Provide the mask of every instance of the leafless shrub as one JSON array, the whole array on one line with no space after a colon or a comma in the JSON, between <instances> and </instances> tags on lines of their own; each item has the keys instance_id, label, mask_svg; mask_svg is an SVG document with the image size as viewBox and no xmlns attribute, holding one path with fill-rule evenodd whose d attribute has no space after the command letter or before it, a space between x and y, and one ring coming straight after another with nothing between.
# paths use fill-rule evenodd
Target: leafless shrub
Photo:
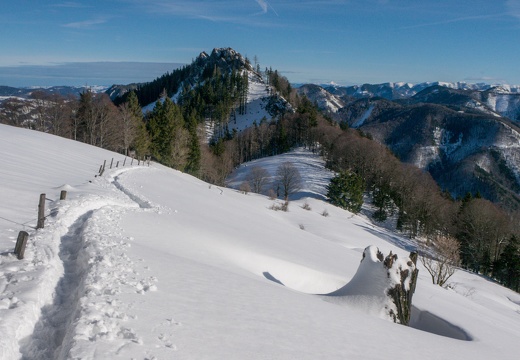
<instances>
[{"instance_id":1,"label":"leafless shrub","mask_svg":"<svg viewBox=\"0 0 520 360\"><path fill-rule=\"evenodd\" d=\"M329 216L329 214L327 210L325 208L321 214L322 216L327 217Z\"/></svg>"},{"instance_id":2,"label":"leafless shrub","mask_svg":"<svg viewBox=\"0 0 520 360\"><path fill-rule=\"evenodd\" d=\"M449 278L455 273L456 269L460 264L460 244L455 238L445 235L438 235L430 244L435 253L434 257L427 255L428 249L425 248L420 257L421 262L425 267L431 276L433 284L436 284L440 286L444 286Z\"/></svg>"},{"instance_id":3,"label":"leafless shrub","mask_svg":"<svg viewBox=\"0 0 520 360\"><path fill-rule=\"evenodd\" d=\"M279 203L275 202L271 205L270 209L273 210L278 211L282 211L286 212L288 211L289 203L290 202L286 201L282 203Z\"/></svg>"},{"instance_id":4,"label":"leafless shrub","mask_svg":"<svg viewBox=\"0 0 520 360\"><path fill-rule=\"evenodd\" d=\"M269 190L267 194L270 200L275 200L277 197L277 195L274 189L269 189Z\"/></svg>"},{"instance_id":5,"label":"leafless shrub","mask_svg":"<svg viewBox=\"0 0 520 360\"><path fill-rule=\"evenodd\" d=\"M246 196L250 191L251 193L251 188L249 182L245 181L243 182L242 182L239 188L240 191L243 192Z\"/></svg>"},{"instance_id":6,"label":"leafless shrub","mask_svg":"<svg viewBox=\"0 0 520 360\"><path fill-rule=\"evenodd\" d=\"M305 228L303 224L299 224L299 228L302 230L305 230Z\"/></svg>"},{"instance_id":7,"label":"leafless shrub","mask_svg":"<svg viewBox=\"0 0 520 360\"><path fill-rule=\"evenodd\" d=\"M310 211L311 209L311 207L306 201L302 206L303 209L306 210Z\"/></svg>"}]
</instances>

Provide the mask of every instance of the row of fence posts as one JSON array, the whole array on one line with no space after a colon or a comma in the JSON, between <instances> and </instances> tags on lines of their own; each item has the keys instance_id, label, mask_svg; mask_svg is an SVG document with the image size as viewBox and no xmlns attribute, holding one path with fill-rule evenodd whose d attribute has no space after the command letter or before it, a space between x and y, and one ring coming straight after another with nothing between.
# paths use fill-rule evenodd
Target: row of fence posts
<instances>
[{"instance_id":1,"label":"row of fence posts","mask_svg":"<svg viewBox=\"0 0 520 360\"><path fill-rule=\"evenodd\" d=\"M29 236L28 232L24 231L20 231L18 235L17 241L15 246L14 253L20 261L24 257L25 250ZM36 229L44 228L45 220L46 219L45 212L45 201L47 200L45 192L44 194L40 194L38 209L38 213L37 224ZM62 190L60 194L60 200L66 200L67 195L67 191Z\"/></svg>"},{"instance_id":2,"label":"row of fence posts","mask_svg":"<svg viewBox=\"0 0 520 360\"><path fill-rule=\"evenodd\" d=\"M130 166L133 166L135 160L137 161L137 165L140 166L141 164L144 165L150 166L151 156L145 156L143 159L139 158L135 159L134 157L131 157L131 161ZM102 176L105 170L107 161L105 159L102 165L100 165L99 172L98 176ZM114 158L111 159L109 170L110 169L112 169L114 165ZM127 157L125 156L122 166L124 167L126 165ZM115 168L118 168L119 166L120 161L116 161Z\"/></svg>"},{"instance_id":3,"label":"row of fence posts","mask_svg":"<svg viewBox=\"0 0 520 360\"><path fill-rule=\"evenodd\" d=\"M15 246L14 253L20 260L24 258L25 250L29 236L28 232L24 231L20 231L18 235L17 241ZM45 208L46 194L40 194L38 209L38 214L36 230L44 228L45 218L46 220L45 212ZM140 166L141 164L150 166L151 157L149 155L143 159L137 158L132 157L130 165L133 166L135 160L137 160L137 165ZM100 166L99 172L99 176L102 176L105 170L107 160L104 160L104 164ZM63 189L60 194L60 200L66 200L67 192ZM112 169L114 164L114 158L112 158L110 164L110 169ZM127 157L125 157L122 165L123 167L126 165ZM121 162L117 161L114 167L119 168L119 163Z\"/></svg>"}]
</instances>

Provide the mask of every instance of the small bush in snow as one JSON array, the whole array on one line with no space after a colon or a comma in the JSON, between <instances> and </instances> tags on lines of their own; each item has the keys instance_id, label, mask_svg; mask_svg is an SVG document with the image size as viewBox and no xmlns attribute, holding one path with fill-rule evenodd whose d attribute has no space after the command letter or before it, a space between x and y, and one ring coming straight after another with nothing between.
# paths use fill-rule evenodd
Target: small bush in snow
<instances>
[{"instance_id":1,"label":"small bush in snow","mask_svg":"<svg viewBox=\"0 0 520 360\"><path fill-rule=\"evenodd\" d=\"M249 182L245 181L243 182L242 182L239 188L240 191L243 192L246 196L250 191L251 193L251 188Z\"/></svg>"},{"instance_id":2,"label":"small bush in snow","mask_svg":"<svg viewBox=\"0 0 520 360\"><path fill-rule=\"evenodd\" d=\"M275 200L277 198L277 194L276 194L275 190L271 189L270 188L267 194L270 200Z\"/></svg>"},{"instance_id":3,"label":"small bush in snow","mask_svg":"<svg viewBox=\"0 0 520 360\"><path fill-rule=\"evenodd\" d=\"M310 211L311 209L311 207L306 201L302 206L303 209L308 210Z\"/></svg>"},{"instance_id":4,"label":"small bush in snow","mask_svg":"<svg viewBox=\"0 0 520 360\"><path fill-rule=\"evenodd\" d=\"M289 202L287 201L284 202L280 204L275 202L271 205L270 209L272 210L279 211L279 210L287 212L288 210Z\"/></svg>"},{"instance_id":5,"label":"small bush in snow","mask_svg":"<svg viewBox=\"0 0 520 360\"><path fill-rule=\"evenodd\" d=\"M327 210L325 208L321 214L322 216L327 217L329 216L329 214Z\"/></svg>"},{"instance_id":6,"label":"small bush in snow","mask_svg":"<svg viewBox=\"0 0 520 360\"><path fill-rule=\"evenodd\" d=\"M299 226L301 230L305 230L305 228L303 224L299 224Z\"/></svg>"}]
</instances>

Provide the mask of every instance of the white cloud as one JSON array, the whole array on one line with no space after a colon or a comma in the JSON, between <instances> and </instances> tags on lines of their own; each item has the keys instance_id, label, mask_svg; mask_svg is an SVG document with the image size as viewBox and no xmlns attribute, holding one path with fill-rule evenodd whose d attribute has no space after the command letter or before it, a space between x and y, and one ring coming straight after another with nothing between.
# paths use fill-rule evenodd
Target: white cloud
<instances>
[{"instance_id":1,"label":"white cloud","mask_svg":"<svg viewBox=\"0 0 520 360\"><path fill-rule=\"evenodd\" d=\"M262 9L262 13L267 13L268 9L268 5L266 1L262 0L256 0L256 1L261 8Z\"/></svg>"},{"instance_id":2,"label":"white cloud","mask_svg":"<svg viewBox=\"0 0 520 360\"><path fill-rule=\"evenodd\" d=\"M64 27L78 29L84 29L91 28L96 25L102 24L107 22L107 20L102 18L97 18L99 19L91 19L83 21L69 23L62 25Z\"/></svg>"}]
</instances>

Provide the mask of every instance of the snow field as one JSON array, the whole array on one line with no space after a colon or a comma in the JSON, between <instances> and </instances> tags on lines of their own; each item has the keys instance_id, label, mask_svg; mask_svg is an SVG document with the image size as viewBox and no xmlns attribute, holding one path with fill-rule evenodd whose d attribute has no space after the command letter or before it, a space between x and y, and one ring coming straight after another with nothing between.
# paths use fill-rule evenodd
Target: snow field
<instances>
[{"instance_id":1,"label":"snow field","mask_svg":"<svg viewBox=\"0 0 520 360\"><path fill-rule=\"evenodd\" d=\"M14 207L0 209L4 217L22 223L34 217L35 206L26 206L36 201L40 192L46 192L49 198L56 198L61 188L69 189L68 200L49 202L49 215L45 229L31 232L25 260L18 261L11 252L19 225L0 221L0 359L171 359L342 359L346 358L385 359L392 353L402 358L516 359L520 329L520 295L462 270L454 274L450 290L432 285L426 270L419 264L419 277L413 301L415 318L411 327L396 325L367 310L374 302L343 301L332 303L317 295L336 291L349 283L352 291L359 294L362 286L350 281L357 274L363 251L369 245L377 246L385 255L391 250L404 260L415 243L374 225L362 215L353 215L324 202L323 188L331 174L324 171L319 159L301 149L292 153L255 162L271 171L289 158L296 162L306 185L291 201L288 212L270 210L273 200L257 194L245 195L236 190L211 186L185 174L158 165L107 171L103 177L94 177L101 161L117 155L81 144L22 129L0 126L0 149L6 157L19 159L0 170L2 196ZM48 152L67 153L51 167L42 167L38 176L34 176L32 164L43 162L40 146ZM5 144L7 139L28 145L14 150ZM231 183L253 165L248 164L239 168ZM31 181L36 188L29 191L22 183ZM14 194L25 201L15 201ZM320 215L326 209L330 216ZM302 208L306 202L311 210Z\"/></svg>"}]
</instances>

